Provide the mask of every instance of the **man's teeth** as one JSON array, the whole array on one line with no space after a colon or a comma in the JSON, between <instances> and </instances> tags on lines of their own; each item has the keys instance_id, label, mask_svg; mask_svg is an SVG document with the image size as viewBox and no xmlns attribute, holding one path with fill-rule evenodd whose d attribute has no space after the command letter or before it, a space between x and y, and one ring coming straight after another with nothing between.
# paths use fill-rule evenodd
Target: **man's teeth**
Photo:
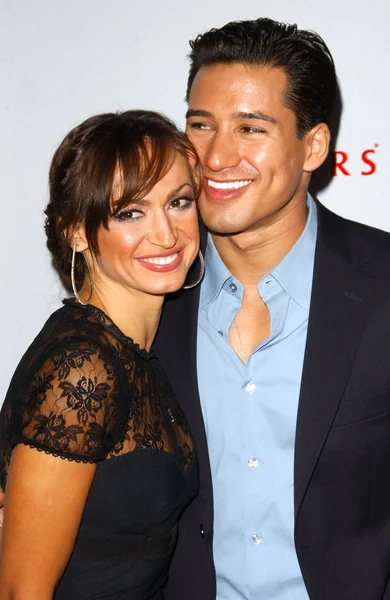
<instances>
[{"instance_id":1,"label":"man's teeth","mask_svg":"<svg viewBox=\"0 0 390 600\"><path fill-rule=\"evenodd\" d=\"M218 182L208 179L208 185L211 187L218 189L222 189L226 190L233 189L238 189L246 186L250 184L251 180L236 181L226 182Z\"/></svg>"},{"instance_id":2,"label":"man's teeth","mask_svg":"<svg viewBox=\"0 0 390 600\"><path fill-rule=\"evenodd\" d=\"M177 258L178 254L179 253L176 253L169 256L163 257L157 257L145 258L141 259L142 261L147 262L152 264L163 265L171 264Z\"/></svg>"}]
</instances>

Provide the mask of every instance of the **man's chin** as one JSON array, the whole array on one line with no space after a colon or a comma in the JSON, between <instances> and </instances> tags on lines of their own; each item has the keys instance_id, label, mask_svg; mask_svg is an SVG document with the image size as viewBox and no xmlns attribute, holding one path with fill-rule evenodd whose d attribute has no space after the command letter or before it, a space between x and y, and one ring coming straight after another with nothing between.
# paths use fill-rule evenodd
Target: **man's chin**
<instances>
[{"instance_id":1,"label":"man's chin","mask_svg":"<svg viewBox=\"0 0 390 600\"><path fill-rule=\"evenodd\" d=\"M199 211L203 222L209 231L218 235L232 235L242 233L252 225L252 214L243 214L244 211L239 209L238 205L234 203L216 203L206 199L203 203L199 201ZM242 203L239 204L242 208Z\"/></svg>"},{"instance_id":2,"label":"man's chin","mask_svg":"<svg viewBox=\"0 0 390 600\"><path fill-rule=\"evenodd\" d=\"M230 236L240 234L246 231L247 228L245 224L239 223L237 219L231 221L229 220L218 218L207 218L202 220L207 228L213 235L224 236Z\"/></svg>"}]
</instances>

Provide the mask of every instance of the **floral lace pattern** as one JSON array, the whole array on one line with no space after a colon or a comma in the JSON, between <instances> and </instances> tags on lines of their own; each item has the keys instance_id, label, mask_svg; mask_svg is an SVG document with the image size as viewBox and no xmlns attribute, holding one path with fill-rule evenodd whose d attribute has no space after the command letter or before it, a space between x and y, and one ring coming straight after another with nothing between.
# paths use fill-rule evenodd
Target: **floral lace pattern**
<instances>
[{"instance_id":1,"label":"floral lace pattern","mask_svg":"<svg viewBox=\"0 0 390 600\"><path fill-rule=\"evenodd\" d=\"M52 315L22 359L15 373L1 411L0 424L0 485L5 488L8 467L13 447L20 442L68 459L87 462L97 462L136 450L145 450L151 448L170 453L184 472L188 469L194 450L193 440L184 416L175 399L166 377L153 353L140 349L130 338L126 337L102 311L91 306L81 306L72 301L65 301L65 306Z\"/></svg>"}]
</instances>

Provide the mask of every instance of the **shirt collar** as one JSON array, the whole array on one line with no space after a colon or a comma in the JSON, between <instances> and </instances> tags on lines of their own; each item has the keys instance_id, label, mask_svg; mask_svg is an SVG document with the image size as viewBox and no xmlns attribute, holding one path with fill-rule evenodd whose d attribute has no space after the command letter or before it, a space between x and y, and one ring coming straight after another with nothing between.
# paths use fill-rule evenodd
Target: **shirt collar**
<instances>
[{"instance_id":1,"label":"shirt collar","mask_svg":"<svg viewBox=\"0 0 390 600\"><path fill-rule=\"evenodd\" d=\"M284 258L276 266L271 269L270 273L278 282L285 291L299 304L308 310L310 305L312 283L315 251L317 236L317 208L313 199L310 194L307 195L308 217L305 227L300 237Z\"/></svg>"},{"instance_id":2,"label":"shirt collar","mask_svg":"<svg viewBox=\"0 0 390 600\"><path fill-rule=\"evenodd\" d=\"M210 233L207 234L207 244L205 258L205 275L201 287L200 305L202 309L208 304L214 301L220 292L225 282L232 277L231 273L223 262L215 246Z\"/></svg>"},{"instance_id":3,"label":"shirt collar","mask_svg":"<svg viewBox=\"0 0 390 600\"><path fill-rule=\"evenodd\" d=\"M270 273L266 274L263 279L271 275L292 298L304 308L309 309L311 292L315 249L317 236L317 209L313 199L310 194L307 195L308 217L305 227L300 237L281 262L271 269ZM209 232L207 242L207 249L205 257L205 275L202 283L200 303L201 308L214 301L221 291L223 286L228 279L233 277L228 269L221 259Z\"/></svg>"}]
</instances>

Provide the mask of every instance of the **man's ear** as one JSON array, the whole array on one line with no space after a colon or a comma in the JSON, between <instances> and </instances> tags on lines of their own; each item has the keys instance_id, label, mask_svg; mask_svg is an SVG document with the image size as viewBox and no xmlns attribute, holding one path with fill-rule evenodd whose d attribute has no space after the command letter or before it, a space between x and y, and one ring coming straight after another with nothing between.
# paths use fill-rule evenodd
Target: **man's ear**
<instances>
[{"instance_id":1,"label":"man's ear","mask_svg":"<svg viewBox=\"0 0 390 600\"><path fill-rule=\"evenodd\" d=\"M88 245L85 233L84 227L80 225L75 227L72 231L68 231L64 232L69 244L73 250L74 247L76 252L83 252L88 249Z\"/></svg>"},{"instance_id":2,"label":"man's ear","mask_svg":"<svg viewBox=\"0 0 390 600\"><path fill-rule=\"evenodd\" d=\"M324 123L320 123L311 129L305 136L307 143L307 154L303 169L308 172L312 172L319 168L324 162L328 156L331 134L328 126Z\"/></svg>"}]
</instances>

